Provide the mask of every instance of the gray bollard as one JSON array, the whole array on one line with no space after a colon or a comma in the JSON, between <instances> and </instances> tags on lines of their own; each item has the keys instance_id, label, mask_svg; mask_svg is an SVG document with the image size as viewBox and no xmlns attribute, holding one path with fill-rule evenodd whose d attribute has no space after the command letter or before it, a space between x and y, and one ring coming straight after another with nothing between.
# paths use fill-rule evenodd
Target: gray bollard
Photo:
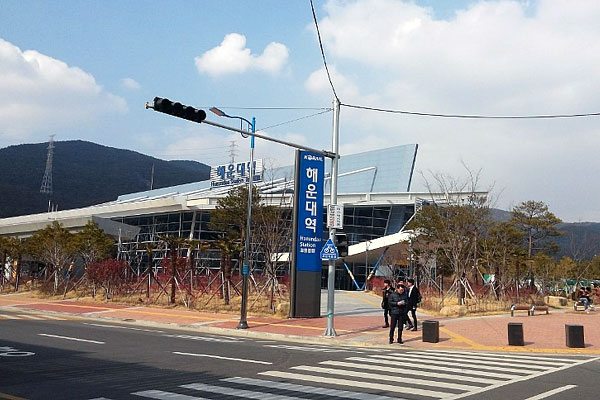
<instances>
[{"instance_id":1,"label":"gray bollard","mask_svg":"<svg viewBox=\"0 0 600 400\"><path fill-rule=\"evenodd\" d=\"M565 326L566 342L566 346L570 348L585 348L584 333L584 327L581 325L574 325L566 324Z\"/></svg>"},{"instance_id":2,"label":"gray bollard","mask_svg":"<svg viewBox=\"0 0 600 400\"><path fill-rule=\"evenodd\" d=\"M422 323L422 341L432 343L439 343L439 321L427 320Z\"/></svg>"},{"instance_id":3,"label":"gray bollard","mask_svg":"<svg viewBox=\"0 0 600 400\"><path fill-rule=\"evenodd\" d=\"M524 346L524 338L523 327L522 323L508 323L508 344L512 346Z\"/></svg>"}]
</instances>

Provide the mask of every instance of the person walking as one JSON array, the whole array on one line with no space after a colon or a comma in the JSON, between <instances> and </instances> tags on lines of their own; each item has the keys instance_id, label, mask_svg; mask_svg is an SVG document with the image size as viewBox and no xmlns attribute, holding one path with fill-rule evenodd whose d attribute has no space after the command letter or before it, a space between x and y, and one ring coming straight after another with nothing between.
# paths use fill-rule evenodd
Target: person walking
<instances>
[{"instance_id":1,"label":"person walking","mask_svg":"<svg viewBox=\"0 0 600 400\"><path fill-rule=\"evenodd\" d=\"M385 324L384 324L383 328L388 328L389 326L389 318L388 320L389 310L388 299L389 295L393 293L395 291L394 290L389 279L385 279L383 288L382 293L382 301L381 306L383 310L384 316L384 320Z\"/></svg>"},{"instance_id":2,"label":"person walking","mask_svg":"<svg viewBox=\"0 0 600 400\"><path fill-rule=\"evenodd\" d=\"M406 319L408 320L410 326L411 331L417 331L417 321L416 310L418 305L421 301L421 295L419 289L415 285L414 279L410 278L407 281L407 294L408 300L407 311L407 315ZM412 315L412 322L408 314L410 312Z\"/></svg>"},{"instance_id":3,"label":"person walking","mask_svg":"<svg viewBox=\"0 0 600 400\"><path fill-rule=\"evenodd\" d=\"M405 277L402 276L398 278L397 282L397 286L401 286L404 288L404 292L407 293L407 290L406 281ZM404 328L407 329L412 329L412 325L410 325L410 322L408 318L408 315L405 315L404 319ZM406 312L408 312L408 307L406 307Z\"/></svg>"},{"instance_id":4,"label":"person walking","mask_svg":"<svg viewBox=\"0 0 600 400\"><path fill-rule=\"evenodd\" d=\"M391 345L394 341L394 333L397 325L398 327L398 334L397 339L398 343L402 344L402 334L404 326L404 321L406 313L406 309L408 298L403 285L397 285L395 291L388 296L388 303L391 322L389 333L389 342Z\"/></svg>"}]
</instances>

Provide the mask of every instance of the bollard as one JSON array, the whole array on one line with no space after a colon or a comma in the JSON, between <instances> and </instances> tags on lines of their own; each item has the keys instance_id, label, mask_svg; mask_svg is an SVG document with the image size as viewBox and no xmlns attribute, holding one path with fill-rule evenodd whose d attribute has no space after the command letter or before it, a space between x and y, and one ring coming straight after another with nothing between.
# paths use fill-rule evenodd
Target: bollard
<instances>
[{"instance_id":1,"label":"bollard","mask_svg":"<svg viewBox=\"0 0 600 400\"><path fill-rule=\"evenodd\" d=\"M585 348L584 335L584 327L581 325L574 325L566 324L565 326L566 342L566 346L570 348Z\"/></svg>"},{"instance_id":2,"label":"bollard","mask_svg":"<svg viewBox=\"0 0 600 400\"><path fill-rule=\"evenodd\" d=\"M524 338L523 327L522 323L508 323L508 344L514 346L524 346Z\"/></svg>"},{"instance_id":3,"label":"bollard","mask_svg":"<svg viewBox=\"0 0 600 400\"><path fill-rule=\"evenodd\" d=\"M422 341L432 343L439 343L439 321L427 320L422 323Z\"/></svg>"}]
</instances>

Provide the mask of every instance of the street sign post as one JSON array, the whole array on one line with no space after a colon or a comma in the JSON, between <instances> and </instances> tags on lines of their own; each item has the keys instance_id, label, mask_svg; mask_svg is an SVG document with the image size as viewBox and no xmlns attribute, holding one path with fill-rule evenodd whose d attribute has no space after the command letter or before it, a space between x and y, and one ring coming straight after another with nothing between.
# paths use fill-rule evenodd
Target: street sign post
<instances>
[{"instance_id":1,"label":"street sign post","mask_svg":"<svg viewBox=\"0 0 600 400\"><path fill-rule=\"evenodd\" d=\"M337 229L343 229L343 205L329 204L327 210L327 227Z\"/></svg>"}]
</instances>

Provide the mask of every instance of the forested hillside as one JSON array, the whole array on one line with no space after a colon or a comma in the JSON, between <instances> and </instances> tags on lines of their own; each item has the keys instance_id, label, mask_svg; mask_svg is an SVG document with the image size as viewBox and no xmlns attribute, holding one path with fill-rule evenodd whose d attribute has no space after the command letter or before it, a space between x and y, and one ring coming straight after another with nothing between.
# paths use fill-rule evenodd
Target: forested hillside
<instances>
[{"instance_id":1,"label":"forested hillside","mask_svg":"<svg viewBox=\"0 0 600 400\"><path fill-rule=\"evenodd\" d=\"M193 161L166 161L131 151L114 148L80 140L55 142L53 169L53 188L52 201L61 210L82 207L114 200L120 195L149 189L154 164L154 188L159 188L209 179L210 166ZM0 150L0 218L47 211L49 196L39 192L45 168L48 143L40 143L11 146Z\"/></svg>"}]
</instances>

